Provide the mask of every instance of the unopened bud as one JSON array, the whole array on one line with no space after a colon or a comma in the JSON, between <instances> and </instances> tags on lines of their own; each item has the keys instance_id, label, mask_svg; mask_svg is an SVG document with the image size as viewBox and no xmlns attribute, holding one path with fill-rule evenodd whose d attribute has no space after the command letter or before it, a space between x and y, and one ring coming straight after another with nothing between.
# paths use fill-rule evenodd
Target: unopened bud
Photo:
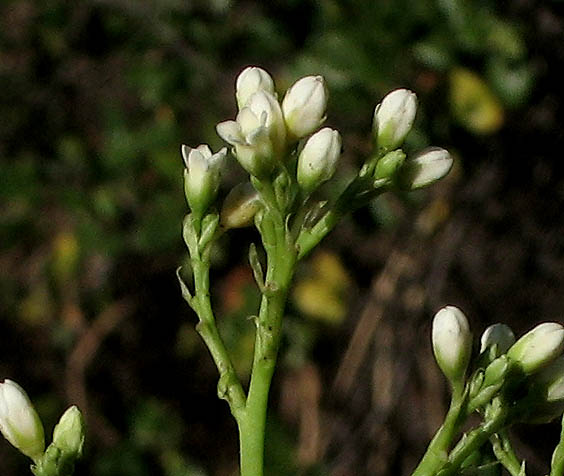
<instances>
[{"instance_id":1,"label":"unopened bud","mask_svg":"<svg viewBox=\"0 0 564 476\"><path fill-rule=\"evenodd\" d=\"M528 388L528 393L518 404L518 409L522 409L521 415L522 420L533 423L543 423L548 422L559 416L561 416L564 410L564 356L560 356L546 367L529 378L527 382Z\"/></svg>"},{"instance_id":2,"label":"unopened bud","mask_svg":"<svg viewBox=\"0 0 564 476\"><path fill-rule=\"evenodd\" d=\"M79 409L75 406L70 406L61 417L53 432L53 444L65 454L71 456L75 459L81 456L85 437L85 428L83 416Z\"/></svg>"},{"instance_id":3,"label":"unopened bud","mask_svg":"<svg viewBox=\"0 0 564 476\"><path fill-rule=\"evenodd\" d=\"M261 204L258 194L249 182L237 184L229 193L225 199L220 215L221 224L225 229L238 228L249 226L253 224L255 215L260 208Z\"/></svg>"},{"instance_id":4,"label":"unopened bud","mask_svg":"<svg viewBox=\"0 0 564 476\"><path fill-rule=\"evenodd\" d=\"M499 383L503 383L503 381L507 376L511 369L511 365L509 360L504 354L494 360L487 366L485 370L484 375L483 387L488 387Z\"/></svg>"},{"instance_id":5,"label":"unopened bud","mask_svg":"<svg viewBox=\"0 0 564 476\"><path fill-rule=\"evenodd\" d=\"M376 139L378 148L382 150L393 150L400 146L411 129L413 124L417 108L417 99L415 93L405 89L398 89L388 94L375 108L373 124L373 132Z\"/></svg>"},{"instance_id":6,"label":"unopened bud","mask_svg":"<svg viewBox=\"0 0 564 476\"><path fill-rule=\"evenodd\" d=\"M44 431L42 423L38 415L30 401L25 391L16 383L10 380L6 379L4 383L0 383L0 430L7 440L22 453L35 461L39 459L42 455L45 447L44 438Z\"/></svg>"},{"instance_id":7,"label":"unopened bud","mask_svg":"<svg viewBox=\"0 0 564 476\"><path fill-rule=\"evenodd\" d=\"M186 198L191 209L197 215L202 215L217 196L221 174L220 174L224 159L227 153L227 149L223 148L218 152L213 155L208 145L201 145L194 149L183 144L181 151L186 168L184 172L184 185Z\"/></svg>"},{"instance_id":8,"label":"unopened bud","mask_svg":"<svg viewBox=\"0 0 564 476\"><path fill-rule=\"evenodd\" d=\"M545 367L561 355L564 350L564 327L558 323L552 322L545 322L537 326L519 339L507 352L507 356L516 363L525 374L531 374Z\"/></svg>"},{"instance_id":9,"label":"unopened bud","mask_svg":"<svg viewBox=\"0 0 564 476\"><path fill-rule=\"evenodd\" d=\"M493 349L495 345L495 355L491 357L495 358L498 357L506 352L515 342L515 335L509 326L501 323L497 323L490 326L484 331L481 337L481 342L480 353L482 353L489 349Z\"/></svg>"},{"instance_id":10,"label":"unopened bud","mask_svg":"<svg viewBox=\"0 0 564 476\"><path fill-rule=\"evenodd\" d=\"M549 365L547 368L540 372L539 376L539 380L547 385L546 397L548 402L564 401L564 356L561 356Z\"/></svg>"},{"instance_id":11,"label":"unopened bud","mask_svg":"<svg viewBox=\"0 0 564 476\"><path fill-rule=\"evenodd\" d=\"M289 135L296 139L302 138L312 133L324 122L328 96L325 84L324 78L320 76L307 76L297 81L287 92L282 103L282 109Z\"/></svg>"},{"instance_id":12,"label":"unopened bud","mask_svg":"<svg viewBox=\"0 0 564 476\"><path fill-rule=\"evenodd\" d=\"M439 366L446 377L452 382L460 381L466 371L470 359L472 347L472 337L467 319L463 313L457 308L453 306L447 306L439 311L434 318L432 328L432 340L434 355Z\"/></svg>"},{"instance_id":13,"label":"unopened bud","mask_svg":"<svg viewBox=\"0 0 564 476\"><path fill-rule=\"evenodd\" d=\"M383 179L393 178L402 165L405 159L406 155L401 149L398 149L388 153L384 156L379 159L376 165L374 177L375 181Z\"/></svg>"},{"instance_id":14,"label":"unopened bud","mask_svg":"<svg viewBox=\"0 0 564 476\"><path fill-rule=\"evenodd\" d=\"M275 93L273 78L264 69L257 67L247 67L238 75L236 82L236 97L239 110L246 106L251 96L258 91L262 90L274 95Z\"/></svg>"},{"instance_id":15,"label":"unopened bud","mask_svg":"<svg viewBox=\"0 0 564 476\"><path fill-rule=\"evenodd\" d=\"M308 139L298 158L297 178L299 185L303 188L306 193L310 193L314 190L322 183L330 179L334 174L341 151L341 138L338 131L328 128L323 128Z\"/></svg>"},{"instance_id":16,"label":"unopened bud","mask_svg":"<svg viewBox=\"0 0 564 476\"><path fill-rule=\"evenodd\" d=\"M444 177L450 170L453 164L453 160L449 152L444 149L437 147L430 147L421 151L412 157L408 157L404 162L399 174L399 183L401 187L407 190L412 190L428 186Z\"/></svg>"}]
</instances>

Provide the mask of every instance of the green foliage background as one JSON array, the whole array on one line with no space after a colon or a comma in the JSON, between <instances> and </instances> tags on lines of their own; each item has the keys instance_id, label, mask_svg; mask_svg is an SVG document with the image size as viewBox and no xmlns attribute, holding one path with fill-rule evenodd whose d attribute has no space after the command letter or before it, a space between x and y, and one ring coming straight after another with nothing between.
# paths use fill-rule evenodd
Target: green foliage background
<instances>
[{"instance_id":1,"label":"green foliage background","mask_svg":"<svg viewBox=\"0 0 564 476\"><path fill-rule=\"evenodd\" d=\"M273 74L281 95L299 76L324 74L331 94L327 123L343 132L345 152L337 184L347 179L369 149L373 107L391 88L408 87L418 92L421 108L407 147L413 149L430 143L448 148L458 159L451 177L429 193L387 198L354 216L323 244L325 255L301 271L289 313L282 364L274 390L268 447L269 475L308 474L408 474L444 408L444 385L434 366L427 341L431 314L444 304L458 304L471 316L476 333L492 322L503 321L521 331L541 320L563 320L564 251L561 82L556 73L563 62L564 21L560 2L461 0L228 1L128 0L5 0L0 7L0 378L13 378L28 390L50 431L65 406L76 402L85 410L89 428L86 454L77 475L231 475L236 471L236 431L225 404L215 399L215 369L192 327L195 321L181 297L173 271L187 256L179 233L185 212L179 144L222 146L213 126L235 114L234 80L244 65L261 65ZM243 229L227 237L218 248L214 275L224 334L244 376L252 343L248 317L257 299L240 244L256 235ZM351 371L346 348L374 297L382 303L373 316L381 321L355 369L354 384L340 394L336 370ZM7 476L26 473L26 463L7 443L0 445L0 472ZM521 440L533 468L542 468L548 454L531 429ZM378 277L388 278L403 255L412 265L401 267L390 297L379 294ZM232 162L221 192L223 196L243 175ZM310 417L322 431L319 439L306 430ZM377 369L390 371L395 383L384 379ZM556 442L557 428L543 434Z\"/></svg>"}]
</instances>

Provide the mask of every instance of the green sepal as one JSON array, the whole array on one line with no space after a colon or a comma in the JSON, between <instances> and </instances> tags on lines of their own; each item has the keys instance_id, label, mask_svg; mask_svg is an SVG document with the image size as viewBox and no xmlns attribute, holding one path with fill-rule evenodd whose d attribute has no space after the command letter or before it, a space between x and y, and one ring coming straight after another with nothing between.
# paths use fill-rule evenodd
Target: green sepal
<instances>
[{"instance_id":1,"label":"green sepal","mask_svg":"<svg viewBox=\"0 0 564 476\"><path fill-rule=\"evenodd\" d=\"M217 229L219 221L219 215L215 213L211 213L206 215L203 219L201 223L201 232L200 237L198 243L200 249L204 249L214 239Z\"/></svg>"},{"instance_id":2,"label":"green sepal","mask_svg":"<svg viewBox=\"0 0 564 476\"><path fill-rule=\"evenodd\" d=\"M36 476L72 476L74 471L75 463L77 458L77 454L66 453L62 451L58 447L51 443L45 452L43 456L35 465L31 466L32 473Z\"/></svg>"},{"instance_id":3,"label":"green sepal","mask_svg":"<svg viewBox=\"0 0 564 476\"><path fill-rule=\"evenodd\" d=\"M473 467L469 467L464 469L459 472L460 476L500 476L502 468L499 462L495 461L482 465Z\"/></svg>"},{"instance_id":4,"label":"green sepal","mask_svg":"<svg viewBox=\"0 0 564 476\"><path fill-rule=\"evenodd\" d=\"M191 307L192 307L192 305L193 297L188 287L184 281L181 275L182 268L181 266L176 269L176 275L180 285L181 289L182 296Z\"/></svg>"},{"instance_id":5,"label":"green sepal","mask_svg":"<svg viewBox=\"0 0 564 476\"><path fill-rule=\"evenodd\" d=\"M287 172L284 170L276 176L273 182L273 186L276 199L278 206L283 210L287 209L291 203L293 199L293 195L291 188L291 182Z\"/></svg>"},{"instance_id":6,"label":"green sepal","mask_svg":"<svg viewBox=\"0 0 564 476\"><path fill-rule=\"evenodd\" d=\"M254 278L262 294L264 294L265 285L264 282L264 275L255 244L251 243L249 250L249 262L252 269Z\"/></svg>"},{"instance_id":7,"label":"green sepal","mask_svg":"<svg viewBox=\"0 0 564 476\"><path fill-rule=\"evenodd\" d=\"M198 247L198 234L195 227L195 220L193 214L189 214L184 217L183 223L183 238L190 252L191 256L197 255Z\"/></svg>"},{"instance_id":8,"label":"green sepal","mask_svg":"<svg viewBox=\"0 0 564 476\"><path fill-rule=\"evenodd\" d=\"M318 222L322 215L326 210L326 206L328 202L326 200L320 201L315 203L306 213L302 225L302 229L310 229Z\"/></svg>"}]
</instances>

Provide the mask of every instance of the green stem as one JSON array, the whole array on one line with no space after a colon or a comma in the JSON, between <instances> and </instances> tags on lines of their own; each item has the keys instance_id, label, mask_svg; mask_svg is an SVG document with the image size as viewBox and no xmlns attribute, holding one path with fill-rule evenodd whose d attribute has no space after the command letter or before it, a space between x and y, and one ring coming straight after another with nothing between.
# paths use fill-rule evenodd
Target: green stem
<instances>
[{"instance_id":1,"label":"green stem","mask_svg":"<svg viewBox=\"0 0 564 476\"><path fill-rule=\"evenodd\" d=\"M312 228L303 229L296 240L296 247L298 251L298 260L302 258L310 252L336 225L344 215L352 212L365 205L385 191L386 191L391 182L384 180L375 189L374 180L365 175L357 177L352 181L329 209Z\"/></svg>"},{"instance_id":2,"label":"green stem","mask_svg":"<svg viewBox=\"0 0 564 476\"><path fill-rule=\"evenodd\" d=\"M506 430L503 430L491 436L490 439L494 453L496 457L512 476L522 476L521 467L521 463L517 457L511 444L508 434Z\"/></svg>"},{"instance_id":3,"label":"green stem","mask_svg":"<svg viewBox=\"0 0 564 476\"><path fill-rule=\"evenodd\" d=\"M338 223L342 215L340 211L336 208L331 208L310 230L303 230L300 234L296 242L296 244L298 251L298 259L300 259L309 253Z\"/></svg>"},{"instance_id":4,"label":"green stem","mask_svg":"<svg viewBox=\"0 0 564 476\"><path fill-rule=\"evenodd\" d=\"M550 476L564 476L564 415L562 421L562 426L560 440L555 449L552 458L551 465L551 469Z\"/></svg>"},{"instance_id":5,"label":"green stem","mask_svg":"<svg viewBox=\"0 0 564 476\"><path fill-rule=\"evenodd\" d=\"M435 475L440 468L448 462L448 450L462 423L460 418L463 413L464 405L466 399L463 390L463 384L455 384L453 388L450 406L443 424L439 429L428 446L427 450L412 476L430 476Z\"/></svg>"},{"instance_id":6,"label":"green stem","mask_svg":"<svg viewBox=\"0 0 564 476\"><path fill-rule=\"evenodd\" d=\"M265 431L269 392L275 368L282 332L282 322L288 291L294 272L296 260L296 249L290 234L286 229L286 212L278 208L268 183L262 185L260 192L265 204L265 213L261 227L263 243L267 257L267 270L264 290L256 326L255 346L250 383L245 409L238 422L240 443L240 476L263 476Z\"/></svg>"},{"instance_id":7,"label":"green stem","mask_svg":"<svg viewBox=\"0 0 564 476\"><path fill-rule=\"evenodd\" d=\"M218 396L228 402L231 412L238 421L245 404L245 395L226 348L217 328L214 314L211 305L209 289L209 260L200 258L198 253L191 260L194 276L195 294L191 304L198 315L200 321L196 328L209 350L220 375L218 386Z\"/></svg>"},{"instance_id":8,"label":"green stem","mask_svg":"<svg viewBox=\"0 0 564 476\"><path fill-rule=\"evenodd\" d=\"M450 476L458 474L459 469L468 456L474 452L479 450L490 438L495 433L499 431L503 426L506 420L506 412L501 409L492 418L485 421L477 428L471 431L463 437L451 452L448 459L448 463L437 473L437 476Z\"/></svg>"}]
</instances>

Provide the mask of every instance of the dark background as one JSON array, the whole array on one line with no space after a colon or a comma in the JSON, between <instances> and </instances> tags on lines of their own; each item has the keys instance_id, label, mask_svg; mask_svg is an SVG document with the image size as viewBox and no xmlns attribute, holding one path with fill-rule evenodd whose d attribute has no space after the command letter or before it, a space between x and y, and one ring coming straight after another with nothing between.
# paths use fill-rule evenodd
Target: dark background
<instances>
[{"instance_id":1,"label":"dark background","mask_svg":"<svg viewBox=\"0 0 564 476\"><path fill-rule=\"evenodd\" d=\"M237 433L226 404L216 399L216 370L193 328L195 318L181 297L173 270L187 259L179 230L187 208L182 194L180 144L221 146L214 124L235 116L234 80L245 65L259 65L273 73L280 95L301 75L323 74L331 91L327 124L342 132L345 151L335 184L347 181L370 151L370 130L374 105L391 89L405 86L417 92L420 103L417 121L405 147L408 152L430 144L448 148L457 159L452 174L426 192L386 196L348 218L299 269L286 320L284 343L272 393L267 450L267 475L409 475L444 414L448 389L433 361L429 341L431 317L442 305L455 304L467 313L476 337L492 322L506 322L519 334L544 320L564 320L564 196L562 74L564 63L564 5L560 1L400 0L315 1L54 0L4 0L0 10L0 376L24 385L44 420L48 436L65 407L76 402L87 416L87 451L76 475L233 475L237 467ZM247 376L253 331L246 317L254 312L258 297L246 263L247 244L258 237L251 229L229 233L215 250L213 274L214 294L223 332L243 379ZM516 427L514 435L520 456L527 459L530 474L546 474L559 425ZM5 442L0 444L0 473L6 476L26 474L28 462ZM243 176L232 159L220 192L223 197ZM320 194L330 196L336 187L327 186Z\"/></svg>"}]
</instances>

